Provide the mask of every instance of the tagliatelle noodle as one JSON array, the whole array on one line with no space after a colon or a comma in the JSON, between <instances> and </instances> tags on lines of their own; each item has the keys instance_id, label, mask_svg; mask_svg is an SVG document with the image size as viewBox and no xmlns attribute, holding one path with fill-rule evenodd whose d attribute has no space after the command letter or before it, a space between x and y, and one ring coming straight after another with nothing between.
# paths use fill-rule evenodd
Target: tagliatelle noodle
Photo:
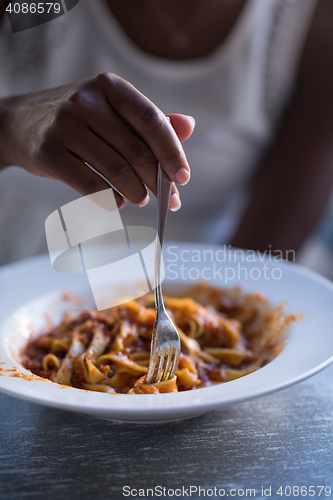
<instances>
[{"instance_id":1,"label":"tagliatelle noodle","mask_svg":"<svg viewBox=\"0 0 333 500\"><path fill-rule=\"evenodd\" d=\"M74 317L67 314L59 325L47 329L29 341L22 353L22 365L34 373L57 383L77 388L113 394L155 394L198 389L219 383L227 382L246 375L260 368L274 359L284 346L284 334L289 324L300 316L296 314L284 316L282 304L274 308L262 294L246 294L238 287L230 289L218 289L203 283L190 289L184 298L165 297L166 308L178 329L182 345L182 351L176 375L169 381L152 384L145 384L145 377L148 369L151 337L155 319L154 298L150 295L112 308L105 313L94 311L84 311Z\"/></svg>"}]
</instances>

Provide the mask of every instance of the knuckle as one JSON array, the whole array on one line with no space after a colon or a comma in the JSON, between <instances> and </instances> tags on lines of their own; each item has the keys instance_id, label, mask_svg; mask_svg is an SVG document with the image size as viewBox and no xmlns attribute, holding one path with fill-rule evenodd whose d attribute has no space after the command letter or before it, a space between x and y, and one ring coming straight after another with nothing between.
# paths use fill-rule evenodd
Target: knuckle
<instances>
[{"instance_id":1,"label":"knuckle","mask_svg":"<svg viewBox=\"0 0 333 500\"><path fill-rule=\"evenodd\" d=\"M92 80L98 84L104 84L109 81L111 80L112 74L110 73L104 72L97 75Z\"/></svg>"},{"instance_id":2,"label":"knuckle","mask_svg":"<svg viewBox=\"0 0 333 500\"><path fill-rule=\"evenodd\" d=\"M61 107L60 112L63 118L68 118L75 121L76 124L78 121L88 123L91 115L93 114L95 115L99 113L102 105L101 94L96 88L85 87L79 89L69 96L67 102L63 103Z\"/></svg>"},{"instance_id":3,"label":"knuckle","mask_svg":"<svg viewBox=\"0 0 333 500\"><path fill-rule=\"evenodd\" d=\"M147 194L145 189L142 183L138 181L135 174L132 170L130 166L122 160L118 160L111 165L108 169L107 173L107 177L113 186L117 189L134 203L139 203L143 201Z\"/></svg>"},{"instance_id":4,"label":"knuckle","mask_svg":"<svg viewBox=\"0 0 333 500\"><path fill-rule=\"evenodd\" d=\"M104 72L97 75L93 78L93 80L97 85L98 86L104 87L106 85L115 84L122 79L113 73L109 72Z\"/></svg>"},{"instance_id":5,"label":"knuckle","mask_svg":"<svg viewBox=\"0 0 333 500\"><path fill-rule=\"evenodd\" d=\"M167 163L177 163L182 156L183 156L182 151L181 149L175 146L173 147L168 149L168 151L166 154L166 158L165 158Z\"/></svg>"},{"instance_id":6,"label":"knuckle","mask_svg":"<svg viewBox=\"0 0 333 500\"><path fill-rule=\"evenodd\" d=\"M156 163L155 157L147 146L143 141L139 140L130 146L130 159L131 163L140 166L146 166L150 164Z\"/></svg>"},{"instance_id":7,"label":"knuckle","mask_svg":"<svg viewBox=\"0 0 333 500\"><path fill-rule=\"evenodd\" d=\"M164 120L164 116L160 113L158 109L153 106L147 106L143 112L141 116L141 125L144 132L150 133L154 132L162 127Z\"/></svg>"},{"instance_id":8,"label":"knuckle","mask_svg":"<svg viewBox=\"0 0 333 500\"><path fill-rule=\"evenodd\" d=\"M87 94L89 93L89 89L85 86L83 86L73 92L68 98L69 103L73 105L81 105L86 102L87 98Z\"/></svg>"},{"instance_id":9,"label":"knuckle","mask_svg":"<svg viewBox=\"0 0 333 500\"><path fill-rule=\"evenodd\" d=\"M124 181L128 181L129 175L129 167L125 162L121 160L118 160L113 163L107 168L107 177L110 178L110 182L115 183L120 181L124 184Z\"/></svg>"},{"instance_id":10,"label":"knuckle","mask_svg":"<svg viewBox=\"0 0 333 500\"><path fill-rule=\"evenodd\" d=\"M111 72L104 72L97 75L97 78L104 82L106 81L110 81L121 78Z\"/></svg>"},{"instance_id":11,"label":"knuckle","mask_svg":"<svg viewBox=\"0 0 333 500\"><path fill-rule=\"evenodd\" d=\"M99 80L100 75L95 76L97 77L90 78L77 83L68 96L66 100L68 102L71 104L80 104L89 102L91 100L91 96L100 93L100 89Z\"/></svg>"}]
</instances>

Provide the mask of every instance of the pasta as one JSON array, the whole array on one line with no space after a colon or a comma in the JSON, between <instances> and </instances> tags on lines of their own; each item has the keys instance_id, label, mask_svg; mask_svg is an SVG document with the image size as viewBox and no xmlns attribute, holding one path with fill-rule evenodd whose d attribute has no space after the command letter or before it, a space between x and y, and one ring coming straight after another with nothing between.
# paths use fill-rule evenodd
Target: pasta
<instances>
[{"instance_id":1,"label":"pasta","mask_svg":"<svg viewBox=\"0 0 333 500\"><path fill-rule=\"evenodd\" d=\"M283 304L274 308L262 294L244 294L239 287L228 289L218 289L206 284L201 284L191 288L185 298L165 297L165 305L178 330L181 339L182 351L176 375L170 380L153 384L145 384L145 377L148 371L150 344L155 318L154 299L151 295L111 308L106 314L91 310L82 312L76 316L66 314L60 324L44 331L36 338L30 340L22 354L22 365L35 374L60 384L77 388L114 394L154 394L192 390L230 381L251 373L273 360L284 347L283 337L288 325L297 318L298 314L283 315Z\"/></svg>"}]
</instances>

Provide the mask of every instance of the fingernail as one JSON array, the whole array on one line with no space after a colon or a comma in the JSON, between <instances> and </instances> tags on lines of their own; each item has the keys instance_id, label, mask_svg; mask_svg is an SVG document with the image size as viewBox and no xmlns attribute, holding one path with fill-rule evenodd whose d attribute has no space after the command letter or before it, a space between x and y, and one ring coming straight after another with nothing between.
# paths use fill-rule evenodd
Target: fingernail
<instances>
[{"instance_id":1,"label":"fingernail","mask_svg":"<svg viewBox=\"0 0 333 500\"><path fill-rule=\"evenodd\" d=\"M196 121L194 117L190 115L186 115L192 122L193 123L193 127L195 127L196 123Z\"/></svg>"},{"instance_id":2,"label":"fingernail","mask_svg":"<svg viewBox=\"0 0 333 500\"><path fill-rule=\"evenodd\" d=\"M145 198L141 203L136 206L141 207L143 207L147 205L149 203L150 199L149 194L147 194Z\"/></svg>"},{"instance_id":3,"label":"fingernail","mask_svg":"<svg viewBox=\"0 0 333 500\"><path fill-rule=\"evenodd\" d=\"M181 185L185 185L189 182L190 178L190 173L185 168L181 168L177 173L175 176L176 183Z\"/></svg>"},{"instance_id":4,"label":"fingernail","mask_svg":"<svg viewBox=\"0 0 333 500\"><path fill-rule=\"evenodd\" d=\"M179 210L181 207L181 202L178 194L173 194L170 199L170 210L174 211L174 212Z\"/></svg>"},{"instance_id":5,"label":"fingernail","mask_svg":"<svg viewBox=\"0 0 333 500\"><path fill-rule=\"evenodd\" d=\"M126 200L124 197L121 204L119 207L119 209L122 209L126 204Z\"/></svg>"}]
</instances>

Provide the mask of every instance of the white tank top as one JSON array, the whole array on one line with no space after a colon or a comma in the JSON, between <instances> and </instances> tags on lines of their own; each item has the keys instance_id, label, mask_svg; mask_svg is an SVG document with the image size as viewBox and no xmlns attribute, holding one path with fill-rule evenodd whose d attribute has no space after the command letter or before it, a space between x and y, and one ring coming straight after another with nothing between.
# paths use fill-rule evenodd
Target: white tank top
<instances>
[{"instance_id":1,"label":"white tank top","mask_svg":"<svg viewBox=\"0 0 333 500\"><path fill-rule=\"evenodd\" d=\"M225 242L235 226L241 205L238 201L254 175L262 154L272 138L277 121L291 93L302 49L317 0L249 0L227 39L208 57L187 61L171 61L154 57L137 48L123 31L102 0L81 0L77 7L65 15L49 23L23 32L12 34L6 17L2 23L0 30L0 97L57 86L108 71L112 72L129 81L166 113L178 112L194 116L197 124L194 135L183 144L192 170L192 179L188 185L180 189L182 204L181 211L170 214L167 233L169 239L215 242ZM0 173L0 264L46 251L44 223L48 215L65 203L79 197L76 192L59 182L35 177L16 167L11 167ZM128 204L121 212L123 223L155 226L156 203L152 200L146 208L136 208Z\"/></svg>"}]
</instances>

